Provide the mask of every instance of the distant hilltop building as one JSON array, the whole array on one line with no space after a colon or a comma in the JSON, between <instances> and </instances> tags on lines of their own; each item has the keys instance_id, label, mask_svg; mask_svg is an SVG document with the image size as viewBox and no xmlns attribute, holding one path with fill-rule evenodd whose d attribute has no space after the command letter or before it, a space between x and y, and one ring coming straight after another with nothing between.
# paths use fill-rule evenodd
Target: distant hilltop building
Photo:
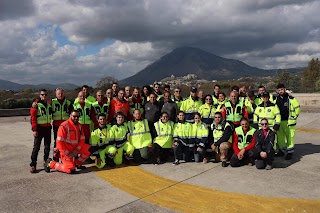
<instances>
[{"instance_id":1,"label":"distant hilltop building","mask_svg":"<svg viewBox=\"0 0 320 213\"><path fill-rule=\"evenodd\" d=\"M200 85L205 83L209 83L210 81L202 79L198 79L198 76L194 74L188 74L188 75L180 77L176 77L173 75L170 76L163 79L159 82L157 83L166 84L167 84L171 86L186 85L188 86L193 85Z\"/></svg>"}]
</instances>

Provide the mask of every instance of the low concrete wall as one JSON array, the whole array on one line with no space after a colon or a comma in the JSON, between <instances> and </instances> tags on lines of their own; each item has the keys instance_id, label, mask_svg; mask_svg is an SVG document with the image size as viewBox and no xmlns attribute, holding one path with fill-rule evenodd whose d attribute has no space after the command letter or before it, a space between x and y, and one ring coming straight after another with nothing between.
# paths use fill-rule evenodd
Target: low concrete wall
<instances>
[{"instance_id":1,"label":"low concrete wall","mask_svg":"<svg viewBox=\"0 0 320 213\"><path fill-rule=\"evenodd\" d=\"M17 109L0 109L0 117L4 117L21 116L29 116L30 114L30 108L21 108Z\"/></svg>"}]
</instances>

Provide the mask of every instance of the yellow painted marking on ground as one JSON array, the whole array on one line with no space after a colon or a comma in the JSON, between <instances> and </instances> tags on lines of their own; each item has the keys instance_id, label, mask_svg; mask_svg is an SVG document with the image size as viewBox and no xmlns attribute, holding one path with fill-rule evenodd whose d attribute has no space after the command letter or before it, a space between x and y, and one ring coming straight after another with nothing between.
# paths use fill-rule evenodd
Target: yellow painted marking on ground
<instances>
[{"instance_id":1,"label":"yellow painted marking on ground","mask_svg":"<svg viewBox=\"0 0 320 213\"><path fill-rule=\"evenodd\" d=\"M174 210L193 213L206 212L246 212L304 212L319 212L320 206L320 200L288 199L290 198L278 198L232 193L196 186L163 178L135 166L130 167L121 167L108 170L96 171L97 175L114 186L145 201Z\"/></svg>"},{"instance_id":2,"label":"yellow painted marking on ground","mask_svg":"<svg viewBox=\"0 0 320 213\"><path fill-rule=\"evenodd\" d=\"M319 134L320 134L320 130L318 129L312 129L300 128L295 129L300 132L314 133Z\"/></svg>"}]
</instances>

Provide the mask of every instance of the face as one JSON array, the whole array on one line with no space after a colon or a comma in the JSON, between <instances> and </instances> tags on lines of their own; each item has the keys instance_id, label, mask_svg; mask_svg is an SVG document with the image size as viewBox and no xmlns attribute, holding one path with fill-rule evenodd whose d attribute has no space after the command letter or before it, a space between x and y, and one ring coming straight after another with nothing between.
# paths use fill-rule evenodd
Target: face
<instances>
[{"instance_id":1,"label":"face","mask_svg":"<svg viewBox=\"0 0 320 213\"><path fill-rule=\"evenodd\" d=\"M154 88L155 91L158 92L160 91L160 86L159 85L155 85Z\"/></svg>"},{"instance_id":2,"label":"face","mask_svg":"<svg viewBox=\"0 0 320 213\"><path fill-rule=\"evenodd\" d=\"M140 92L138 89L134 89L133 94L135 97L138 97Z\"/></svg>"},{"instance_id":3,"label":"face","mask_svg":"<svg viewBox=\"0 0 320 213\"><path fill-rule=\"evenodd\" d=\"M165 93L166 92L170 92L170 88L164 88Z\"/></svg>"},{"instance_id":4,"label":"face","mask_svg":"<svg viewBox=\"0 0 320 213\"><path fill-rule=\"evenodd\" d=\"M201 89L198 93L198 97L201 99L205 98L204 97L204 93Z\"/></svg>"},{"instance_id":5,"label":"face","mask_svg":"<svg viewBox=\"0 0 320 213\"><path fill-rule=\"evenodd\" d=\"M177 119L181 121L184 120L185 116L185 114L180 112L177 116L179 118Z\"/></svg>"},{"instance_id":6,"label":"face","mask_svg":"<svg viewBox=\"0 0 320 213\"><path fill-rule=\"evenodd\" d=\"M264 87L258 89L259 94L261 94L265 92L266 91Z\"/></svg>"},{"instance_id":7,"label":"face","mask_svg":"<svg viewBox=\"0 0 320 213\"><path fill-rule=\"evenodd\" d=\"M239 89L239 93L244 94L246 94L246 87L242 87Z\"/></svg>"},{"instance_id":8,"label":"face","mask_svg":"<svg viewBox=\"0 0 320 213\"><path fill-rule=\"evenodd\" d=\"M98 120L99 126L105 126L106 122L106 117L104 116L99 116Z\"/></svg>"},{"instance_id":9,"label":"face","mask_svg":"<svg viewBox=\"0 0 320 213\"><path fill-rule=\"evenodd\" d=\"M82 90L82 91L86 97L89 93L89 88L87 88L83 87Z\"/></svg>"},{"instance_id":10,"label":"face","mask_svg":"<svg viewBox=\"0 0 320 213\"><path fill-rule=\"evenodd\" d=\"M268 122L266 120L262 120L260 124L261 124L262 129L268 129Z\"/></svg>"},{"instance_id":11,"label":"face","mask_svg":"<svg viewBox=\"0 0 320 213\"><path fill-rule=\"evenodd\" d=\"M232 101L236 101L238 97L238 96L237 92L231 92L230 95L230 100Z\"/></svg>"},{"instance_id":12,"label":"face","mask_svg":"<svg viewBox=\"0 0 320 213\"><path fill-rule=\"evenodd\" d=\"M56 93L56 97L58 100L62 100L64 98L64 94L63 90L57 90Z\"/></svg>"},{"instance_id":13,"label":"face","mask_svg":"<svg viewBox=\"0 0 320 213\"><path fill-rule=\"evenodd\" d=\"M218 99L220 102L224 101L225 100L225 96L223 94L219 94Z\"/></svg>"},{"instance_id":14,"label":"face","mask_svg":"<svg viewBox=\"0 0 320 213\"><path fill-rule=\"evenodd\" d=\"M102 101L103 97L102 92L97 92L96 94L96 98L98 102Z\"/></svg>"},{"instance_id":15,"label":"face","mask_svg":"<svg viewBox=\"0 0 320 213\"><path fill-rule=\"evenodd\" d=\"M106 91L106 95L109 99L110 98L112 97L112 93L113 94L111 89L109 89Z\"/></svg>"},{"instance_id":16,"label":"face","mask_svg":"<svg viewBox=\"0 0 320 213\"><path fill-rule=\"evenodd\" d=\"M78 95L79 104L80 103L84 103L85 99L85 96L83 92L79 92Z\"/></svg>"},{"instance_id":17,"label":"face","mask_svg":"<svg viewBox=\"0 0 320 213\"><path fill-rule=\"evenodd\" d=\"M220 92L220 88L216 86L215 88L214 86L214 93L217 94Z\"/></svg>"},{"instance_id":18,"label":"face","mask_svg":"<svg viewBox=\"0 0 320 213\"><path fill-rule=\"evenodd\" d=\"M168 121L168 114L164 113L163 115L162 113L161 120L163 123L169 122Z\"/></svg>"},{"instance_id":19,"label":"face","mask_svg":"<svg viewBox=\"0 0 320 213\"><path fill-rule=\"evenodd\" d=\"M117 115L116 120L118 124L122 124L124 121L124 116L120 115Z\"/></svg>"},{"instance_id":20,"label":"face","mask_svg":"<svg viewBox=\"0 0 320 213\"><path fill-rule=\"evenodd\" d=\"M145 86L143 89L143 93L146 95L150 92L148 90Z\"/></svg>"},{"instance_id":21,"label":"face","mask_svg":"<svg viewBox=\"0 0 320 213\"><path fill-rule=\"evenodd\" d=\"M212 97L210 96L206 96L205 101L207 104L211 105L213 101Z\"/></svg>"},{"instance_id":22,"label":"face","mask_svg":"<svg viewBox=\"0 0 320 213\"><path fill-rule=\"evenodd\" d=\"M79 116L80 116L79 112L73 112L70 114L70 118L74 124L77 124L79 121Z\"/></svg>"},{"instance_id":23,"label":"face","mask_svg":"<svg viewBox=\"0 0 320 213\"><path fill-rule=\"evenodd\" d=\"M164 100L168 101L170 98L170 93L166 92L163 97L164 99Z\"/></svg>"},{"instance_id":24,"label":"face","mask_svg":"<svg viewBox=\"0 0 320 213\"><path fill-rule=\"evenodd\" d=\"M262 98L264 103L270 102L269 101L270 97L268 96L263 96Z\"/></svg>"},{"instance_id":25,"label":"face","mask_svg":"<svg viewBox=\"0 0 320 213\"><path fill-rule=\"evenodd\" d=\"M48 96L48 93L44 91L41 91L40 94L40 98L42 101L46 101Z\"/></svg>"},{"instance_id":26,"label":"face","mask_svg":"<svg viewBox=\"0 0 320 213\"><path fill-rule=\"evenodd\" d=\"M118 98L121 100L125 99L124 98L124 91L122 90L121 89L118 93Z\"/></svg>"},{"instance_id":27,"label":"face","mask_svg":"<svg viewBox=\"0 0 320 213\"><path fill-rule=\"evenodd\" d=\"M241 124L243 130L248 131L249 129L249 123L246 121L242 121Z\"/></svg>"},{"instance_id":28,"label":"face","mask_svg":"<svg viewBox=\"0 0 320 213\"><path fill-rule=\"evenodd\" d=\"M192 98L196 98L197 97L196 92L192 92L191 90L190 95Z\"/></svg>"},{"instance_id":29,"label":"face","mask_svg":"<svg viewBox=\"0 0 320 213\"><path fill-rule=\"evenodd\" d=\"M281 94L281 96L285 94L286 89L284 88L281 88L277 89L277 90L279 94L280 96Z\"/></svg>"},{"instance_id":30,"label":"face","mask_svg":"<svg viewBox=\"0 0 320 213\"><path fill-rule=\"evenodd\" d=\"M218 114L217 113L214 117L215 122L216 124L220 124L222 120L222 116Z\"/></svg>"},{"instance_id":31,"label":"face","mask_svg":"<svg viewBox=\"0 0 320 213\"><path fill-rule=\"evenodd\" d=\"M131 91L131 89L128 85L126 88L125 86L125 91L126 95L130 95Z\"/></svg>"},{"instance_id":32,"label":"face","mask_svg":"<svg viewBox=\"0 0 320 213\"><path fill-rule=\"evenodd\" d=\"M150 97L150 102L153 103L156 101L156 96L153 94L152 94L148 97Z\"/></svg>"},{"instance_id":33,"label":"face","mask_svg":"<svg viewBox=\"0 0 320 213\"><path fill-rule=\"evenodd\" d=\"M199 123L201 121L201 117L199 115L195 115L194 118L195 123Z\"/></svg>"},{"instance_id":34,"label":"face","mask_svg":"<svg viewBox=\"0 0 320 213\"><path fill-rule=\"evenodd\" d=\"M181 90L179 89L175 89L174 93L175 97L180 97L181 93Z\"/></svg>"},{"instance_id":35,"label":"face","mask_svg":"<svg viewBox=\"0 0 320 213\"><path fill-rule=\"evenodd\" d=\"M112 87L113 92L114 91L118 91L118 85L117 84L113 84Z\"/></svg>"},{"instance_id":36,"label":"face","mask_svg":"<svg viewBox=\"0 0 320 213\"><path fill-rule=\"evenodd\" d=\"M135 110L133 116L136 120L140 120L141 118L141 114L139 110Z\"/></svg>"}]
</instances>

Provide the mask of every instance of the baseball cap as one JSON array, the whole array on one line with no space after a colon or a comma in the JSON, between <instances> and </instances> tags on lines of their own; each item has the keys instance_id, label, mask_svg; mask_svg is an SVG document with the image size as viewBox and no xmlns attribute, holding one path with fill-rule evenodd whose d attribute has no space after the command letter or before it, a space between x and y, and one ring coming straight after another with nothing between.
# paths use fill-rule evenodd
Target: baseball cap
<instances>
[{"instance_id":1,"label":"baseball cap","mask_svg":"<svg viewBox=\"0 0 320 213\"><path fill-rule=\"evenodd\" d=\"M262 97L270 97L270 96L269 92L263 92Z\"/></svg>"},{"instance_id":2,"label":"baseball cap","mask_svg":"<svg viewBox=\"0 0 320 213\"><path fill-rule=\"evenodd\" d=\"M197 93L197 88L196 87L192 87L191 86L190 91L195 93L196 91Z\"/></svg>"}]
</instances>

